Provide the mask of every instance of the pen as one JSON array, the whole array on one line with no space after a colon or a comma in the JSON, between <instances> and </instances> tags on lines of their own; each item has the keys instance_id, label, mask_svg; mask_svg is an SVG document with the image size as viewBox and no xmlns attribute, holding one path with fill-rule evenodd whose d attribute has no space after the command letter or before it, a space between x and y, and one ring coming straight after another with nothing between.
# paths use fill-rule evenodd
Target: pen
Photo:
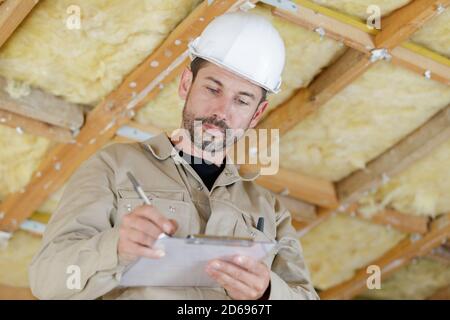
<instances>
[{"instance_id":1,"label":"pen","mask_svg":"<svg viewBox=\"0 0 450 320\"><path fill-rule=\"evenodd\" d=\"M150 200L146 195L142 188L135 177L134 177L132 173L128 171L127 174L128 177L132 183L135 190L143 201L148 205L152 205ZM158 238L158 240L160 240L166 237L170 237L169 235L165 233L161 233Z\"/></svg>"},{"instance_id":2,"label":"pen","mask_svg":"<svg viewBox=\"0 0 450 320\"><path fill-rule=\"evenodd\" d=\"M257 230L262 231L260 232L264 232L264 218L262 217L260 217L257 222L257 227L256 225Z\"/></svg>"},{"instance_id":3,"label":"pen","mask_svg":"<svg viewBox=\"0 0 450 320\"><path fill-rule=\"evenodd\" d=\"M147 197L142 188L135 177L133 176L131 172L128 171L127 174L128 177L132 183L135 190L143 201L148 205L151 205L151 202L149 198Z\"/></svg>"}]
</instances>

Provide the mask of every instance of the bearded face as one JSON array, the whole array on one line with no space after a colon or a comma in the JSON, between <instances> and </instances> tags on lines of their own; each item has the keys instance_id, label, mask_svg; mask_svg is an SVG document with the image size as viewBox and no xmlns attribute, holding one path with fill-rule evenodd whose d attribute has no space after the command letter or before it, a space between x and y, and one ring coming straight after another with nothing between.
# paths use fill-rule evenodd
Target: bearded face
<instances>
[{"instance_id":1,"label":"bearded face","mask_svg":"<svg viewBox=\"0 0 450 320\"><path fill-rule=\"evenodd\" d=\"M185 100L183 111L182 127L185 136L188 135L196 149L211 153L224 152L245 134L246 130L255 127L267 105L267 101L262 100L263 93L260 87L242 78L231 72L211 63L206 63L197 73L195 78L190 70L185 70L180 81L179 93L181 98Z\"/></svg>"},{"instance_id":2,"label":"bearded face","mask_svg":"<svg viewBox=\"0 0 450 320\"><path fill-rule=\"evenodd\" d=\"M183 112L183 128L187 130L193 144L200 149L212 153L220 152L226 149L232 145L244 134L245 130L243 129L233 129L228 126L225 121L214 116L202 117L197 117L192 113L188 111L185 104Z\"/></svg>"}]
</instances>

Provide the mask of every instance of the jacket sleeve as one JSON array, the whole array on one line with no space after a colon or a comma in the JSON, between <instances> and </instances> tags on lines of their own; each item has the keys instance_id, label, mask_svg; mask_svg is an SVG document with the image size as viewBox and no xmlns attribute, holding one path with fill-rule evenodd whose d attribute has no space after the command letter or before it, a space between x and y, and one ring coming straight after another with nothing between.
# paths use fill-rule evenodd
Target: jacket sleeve
<instances>
[{"instance_id":1,"label":"jacket sleeve","mask_svg":"<svg viewBox=\"0 0 450 320\"><path fill-rule=\"evenodd\" d=\"M100 151L81 165L68 181L59 204L48 225L44 236L42 246L31 262L29 270L30 285L33 293L38 299L96 299L114 289L119 283L120 275L125 266L119 263L117 249L119 234L118 226L113 226L113 216L117 211L117 201L114 188L114 172L108 163L108 155Z\"/></svg>"},{"instance_id":2,"label":"jacket sleeve","mask_svg":"<svg viewBox=\"0 0 450 320\"><path fill-rule=\"evenodd\" d=\"M291 223L291 216L288 210L284 208L278 200L274 197L274 205L276 217L277 233L277 240L279 244L279 249L272 264L269 300L286 300L290 299L307 300L315 300L319 299L310 279L310 275L304 260L302 248L295 230Z\"/></svg>"}]
</instances>

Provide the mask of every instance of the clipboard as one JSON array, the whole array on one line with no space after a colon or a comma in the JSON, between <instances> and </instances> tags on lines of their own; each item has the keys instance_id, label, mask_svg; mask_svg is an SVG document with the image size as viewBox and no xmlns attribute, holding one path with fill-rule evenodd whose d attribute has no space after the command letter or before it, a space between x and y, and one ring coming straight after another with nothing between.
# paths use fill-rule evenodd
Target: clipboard
<instances>
[{"instance_id":1,"label":"clipboard","mask_svg":"<svg viewBox=\"0 0 450 320\"><path fill-rule=\"evenodd\" d=\"M213 259L229 260L236 255L242 255L251 257L258 260L262 259L276 247L277 241L269 242L255 241L249 238L243 238L197 235L188 236L187 238L176 238L164 235L158 239L153 248L162 249L167 253L162 259L155 259L141 258L124 272L119 285L124 287L147 286L178 287L208 287L212 288L220 286L204 271L207 262Z\"/></svg>"}]
</instances>

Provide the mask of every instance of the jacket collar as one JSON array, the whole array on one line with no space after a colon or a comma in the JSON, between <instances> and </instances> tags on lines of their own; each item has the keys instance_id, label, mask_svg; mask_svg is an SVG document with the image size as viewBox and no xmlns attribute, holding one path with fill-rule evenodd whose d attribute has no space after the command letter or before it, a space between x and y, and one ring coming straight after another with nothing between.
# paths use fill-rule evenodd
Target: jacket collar
<instances>
[{"instance_id":1,"label":"jacket collar","mask_svg":"<svg viewBox=\"0 0 450 320\"><path fill-rule=\"evenodd\" d=\"M151 152L153 156L159 160L165 160L170 157L173 153L177 153L175 149L171 143L166 133L161 133L141 143L145 146L147 150Z\"/></svg>"},{"instance_id":2,"label":"jacket collar","mask_svg":"<svg viewBox=\"0 0 450 320\"><path fill-rule=\"evenodd\" d=\"M176 162L179 163L181 157L180 157L176 148L174 148L168 137L166 133L161 133L141 143L155 158L162 161L167 159L171 157L175 158ZM229 184L236 181L240 180L247 181L252 181L258 178L261 172L248 173L241 175L239 172L239 168L232 161L229 155L227 153L226 158L226 164L223 172L225 177L221 182L221 184Z\"/></svg>"}]
</instances>

